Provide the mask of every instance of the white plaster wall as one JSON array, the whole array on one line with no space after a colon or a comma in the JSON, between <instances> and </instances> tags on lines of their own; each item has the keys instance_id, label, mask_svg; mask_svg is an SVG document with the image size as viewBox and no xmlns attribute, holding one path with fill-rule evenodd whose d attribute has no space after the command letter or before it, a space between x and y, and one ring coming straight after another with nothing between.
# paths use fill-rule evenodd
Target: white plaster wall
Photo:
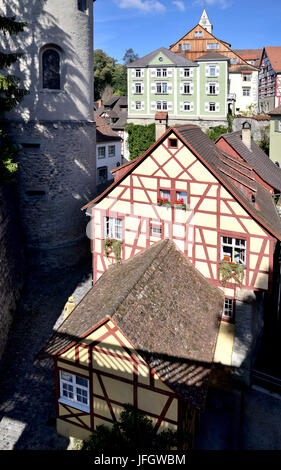
<instances>
[{"instance_id":1,"label":"white plaster wall","mask_svg":"<svg viewBox=\"0 0 281 470\"><path fill-rule=\"evenodd\" d=\"M121 147L121 142L113 141L112 142L100 143L97 144L96 157L96 165L97 169L101 167L107 166L108 172L108 180L109 180L113 179L113 175L109 171L117 167L117 163L119 162L121 166L122 162ZM98 148L100 147L106 147L105 156L105 158L98 158ZM115 156L110 158L109 153L109 146L112 146L110 145L115 145Z\"/></svg>"},{"instance_id":2,"label":"white plaster wall","mask_svg":"<svg viewBox=\"0 0 281 470\"><path fill-rule=\"evenodd\" d=\"M243 82L242 78L242 74L238 73L229 73L230 86L229 93L235 93L236 97L235 110L240 109L236 112L242 111L246 111L248 106L253 105L254 103L255 107L254 111L257 111L258 105L258 72L253 72L252 75L251 82ZM243 86L248 87L250 83L251 87L250 97L243 96Z\"/></svg>"},{"instance_id":3,"label":"white plaster wall","mask_svg":"<svg viewBox=\"0 0 281 470\"><path fill-rule=\"evenodd\" d=\"M17 21L27 21L26 31L15 36L5 38L0 40L0 48L7 50L23 52L24 55L11 70L22 80L24 85L30 93L18 107L9 115L9 119L42 120L88 120L93 121L93 4L92 0L88 0L88 8L86 14L77 10L77 0L0 0L0 13L9 16L16 16ZM47 44L57 45L62 50L62 89L58 91L43 90L41 85L40 60L41 56L40 51Z\"/></svg>"}]
</instances>

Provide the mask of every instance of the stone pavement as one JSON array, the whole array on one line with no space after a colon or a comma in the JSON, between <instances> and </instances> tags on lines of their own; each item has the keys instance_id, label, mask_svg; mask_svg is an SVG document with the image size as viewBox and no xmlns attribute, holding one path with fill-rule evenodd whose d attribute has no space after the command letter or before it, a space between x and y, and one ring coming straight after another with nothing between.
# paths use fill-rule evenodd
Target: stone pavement
<instances>
[{"instance_id":1,"label":"stone pavement","mask_svg":"<svg viewBox=\"0 0 281 470\"><path fill-rule=\"evenodd\" d=\"M55 450L71 448L71 442L56 433L55 416L54 374L52 360L38 361L36 356L42 346L51 334L54 328L58 327L62 320L64 306L69 296L73 294L76 305L92 286L91 265L89 263L81 267L54 272L49 275L41 275L34 272L27 281L22 300L12 326L6 348L0 364L0 450Z\"/></svg>"}]
</instances>

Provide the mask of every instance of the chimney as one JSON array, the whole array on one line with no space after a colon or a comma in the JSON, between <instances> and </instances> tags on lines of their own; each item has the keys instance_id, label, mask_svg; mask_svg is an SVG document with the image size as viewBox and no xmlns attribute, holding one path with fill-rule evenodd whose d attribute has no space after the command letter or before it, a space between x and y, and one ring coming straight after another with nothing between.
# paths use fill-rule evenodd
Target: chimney
<instances>
[{"instance_id":1,"label":"chimney","mask_svg":"<svg viewBox=\"0 0 281 470\"><path fill-rule=\"evenodd\" d=\"M250 123L246 121L242 126L242 141L247 147L251 152L251 127Z\"/></svg>"},{"instance_id":2,"label":"chimney","mask_svg":"<svg viewBox=\"0 0 281 470\"><path fill-rule=\"evenodd\" d=\"M168 127L168 113L166 112L159 112L155 114L155 140L157 141L166 131Z\"/></svg>"}]
</instances>

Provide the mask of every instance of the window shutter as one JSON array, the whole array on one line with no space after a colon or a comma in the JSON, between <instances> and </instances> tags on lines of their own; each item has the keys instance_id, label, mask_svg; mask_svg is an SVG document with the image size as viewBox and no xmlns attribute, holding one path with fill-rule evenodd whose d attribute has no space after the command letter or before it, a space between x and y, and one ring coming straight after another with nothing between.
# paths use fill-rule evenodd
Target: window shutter
<instances>
[{"instance_id":1,"label":"window shutter","mask_svg":"<svg viewBox=\"0 0 281 470\"><path fill-rule=\"evenodd\" d=\"M141 69L141 76L143 79L144 75L144 71L145 70Z\"/></svg>"},{"instance_id":2,"label":"window shutter","mask_svg":"<svg viewBox=\"0 0 281 470\"><path fill-rule=\"evenodd\" d=\"M151 69L151 77L156 77L156 69Z\"/></svg>"},{"instance_id":3,"label":"window shutter","mask_svg":"<svg viewBox=\"0 0 281 470\"><path fill-rule=\"evenodd\" d=\"M182 102L180 102L180 111L184 111L184 103Z\"/></svg>"},{"instance_id":4,"label":"window shutter","mask_svg":"<svg viewBox=\"0 0 281 470\"><path fill-rule=\"evenodd\" d=\"M193 94L194 90L194 86L192 82L190 85L190 94Z\"/></svg>"},{"instance_id":5,"label":"window shutter","mask_svg":"<svg viewBox=\"0 0 281 470\"><path fill-rule=\"evenodd\" d=\"M170 112L173 108L173 106L172 102L168 102L167 104L167 108Z\"/></svg>"},{"instance_id":6,"label":"window shutter","mask_svg":"<svg viewBox=\"0 0 281 470\"><path fill-rule=\"evenodd\" d=\"M132 69L132 78L135 78L136 76L136 74L135 69Z\"/></svg>"},{"instance_id":7,"label":"window shutter","mask_svg":"<svg viewBox=\"0 0 281 470\"><path fill-rule=\"evenodd\" d=\"M143 95L144 91L144 85L142 82L141 87L141 92Z\"/></svg>"},{"instance_id":8,"label":"window shutter","mask_svg":"<svg viewBox=\"0 0 281 470\"><path fill-rule=\"evenodd\" d=\"M141 110L144 110L145 107L144 102L143 100L141 103Z\"/></svg>"},{"instance_id":9,"label":"window shutter","mask_svg":"<svg viewBox=\"0 0 281 470\"><path fill-rule=\"evenodd\" d=\"M216 75L218 78L219 74L219 67L217 64L216 69Z\"/></svg>"},{"instance_id":10,"label":"window shutter","mask_svg":"<svg viewBox=\"0 0 281 470\"><path fill-rule=\"evenodd\" d=\"M169 68L167 70L167 75L168 77L172 77L172 70L173 69Z\"/></svg>"},{"instance_id":11,"label":"window shutter","mask_svg":"<svg viewBox=\"0 0 281 470\"><path fill-rule=\"evenodd\" d=\"M190 77L193 77L194 75L194 69L192 68L190 68Z\"/></svg>"},{"instance_id":12,"label":"window shutter","mask_svg":"<svg viewBox=\"0 0 281 470\"><path fill-rule=\"evenodd\" d=\"M135 94L135 85L133 82L132 87L132 93Z\"/></svg>"},{"instance_id":13,"label":"window shutter","mask_svg":"<svg viewBox=\"0 0 281 470\"><path fill-rule=\"evenodd\" d=\"M209 67L208 64L205 68L205 76L209 76Z\"/></svg>"},{"instance_id":14,"label":"window shutter","mask_svg":"<svg viewBox=\"0 0 281 470\"><path fill-rule=\"evenodd\" d=\"M220 107L219 103L216 103L215 110L216 108L216 112L219 112L220 111Z\"/></svg>"},{"instance_id":15,"label":"window shutter","mask_svg":"<svg viewBox=\"0 0 281 470\"><path fill-rule=\"evenodd\" d=\"M209 103L207 102L205 102L205 112L208 112L209 110Z\"/></svg>"},{"instance_id":16,"label":"window shutter","mask_svg":"<svg viewBox=\"0 0 281 470\"><path fill-rule=\"evenodd\" d=\"M168 82L167 89L168 94L172 94L172 85L173 84L169 83Z\"/></svg>"},{"instance_id":17,"label":"window shutter","mask_svg":"<svg viewBox=\"0 0 281 470\"><path fill-rule=\"evenodd\" d=\"M181 68L180 71L180 77L184 77L184 69Z\"/></svg>"},{"instance_id":18,"label":"window shutter","mask_svg":"<svg viewBox=\"0 0 281 470\"><path fill-rule=\"evenodd\" d=\"M134 101L132 101L132 110L136 110L136 102Z\"/></svg>"},{"instance_id":19,"label":"window shutter","mask_svg":"<svg viewBox=\"0 0 281 470\"><path fill-rule=\"evenodd\" d=\"M184 92L184 86L181 82L180 87L180 93L183 94Z\"/></svg>"},{"instance_id":20,"label":"window shutter","mask_svg":"<svg viewBox=\"0 0 281 470\"><path fill-rule=\"evenodd\" d=\"M205 88L205 92L208 96L209 92L209 85L210 84L206 83Z\"/></svg>"},{"instance_id":21,"label":"window shutter","mask_svg":"<svg viewBox=\"0 0 281 470\"><path fill-rule=\"evenodd\" d=\"M151 102L151 110L156 110L156 102Z\"/></svg>"},{"instance_id":22,"label":"window shutter","mask_svg":"<svg viewBox=\"0 0 281 470\"><path fill-rule=\"evenodd\" d=\"M194 104L192 101L190 104L190 111L194 111Z\"/></svg>"},{"instance_id":23,"label":"window shutter","mask_svg":"<svg viewBox=\"0 0 281 470\"><path fill-rule=\"evenodd\" d=\"M216 83L216 87L215 88L216 94L219 94L219 85L220 84Z\"/></svg>"},{"instance_id":24,"label":"window shutter","mask_svg":"<svg viewBox=\"0 0 281 470\"><path fill-rule=\"evenodd\" d=\"M153 83L151 85L151 93L154 94L156 93L156 85L157 84Z\"/></svg>"}]
</instances>

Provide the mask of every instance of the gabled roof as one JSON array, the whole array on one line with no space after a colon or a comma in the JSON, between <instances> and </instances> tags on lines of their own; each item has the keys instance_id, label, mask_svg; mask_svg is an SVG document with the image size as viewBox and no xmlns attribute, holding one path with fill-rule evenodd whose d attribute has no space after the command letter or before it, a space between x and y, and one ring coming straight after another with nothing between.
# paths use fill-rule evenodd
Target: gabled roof
<instances>
[{"instance_id":1,"label":"gabled roof","mask_svg":"<svg viewBox=\"0 0 281 470\"><path fill-rule=\"evenodd\" d=\"M139 165L141 164L144 159L148 157L161 142L171 133L175 133L178 137L187 147L212 173L253 218L265 228L269 233L281 241L281 221L275 206L270 192L256 181L256 199L260 204L253 205L250 201L221 169L221 158L222 152L202 130L198 126L189 124L190 125L179 126L168 129L162 137L155 143L141 156L136 159L125 169L120 178L115 180L106 190L92 201L86 204L82 209L83 210L95 205L105 197ZM281 170L272 163L277 170ZM263 206L263 210L259 209Z\"/></svg>"},{"instance_id":2,"label":"gabled roof","mask_svg":"<svg viewBox=\"0 0 281 470\"><path fill-rule=\"evenodd\" d=\"M230 59L226 56L214 51L210 51L194 60L197 62L200 61L211 61L209 60L218 61L230 61Z\"/></svg>"},{"instance_id":3,"label":"gabled roof","mask_svg":"<svg viewBox=\"0 0 281 470\"><path fill-rule=\"evenodd\" d=\"M180 66L193 67L197 67L197 64L188 59L186 59L183 55L177 54L161 46L160 48L135 61L127 65L128 68L148 67L151 61L160 53L164 54L172 63L171 66ZM156 65L151 65L151 67L156 67ZM160 62L159 67L163 65ZM165 64L165 67L168 67L168 64Z\"/></svg>"},{"instance_id":4,"label":"gabled roof","mask_svg":"<svg viewBox=\"0 0 281 470\"><path fill-rule=\"evenodd\" d=\"M121 141L121 139L111 128L105 121L104 119L97 114L97 112L94 112L94 119L96 123L96 130L97 142L100 142L117 140Z\"/></svg>"},{"instance_id":5,"label":"gabled roof","mask_svg":"<svg viewBox=\"0 0 281 470\"><path fill-rule=\"evenodd\" d=\"M269 112L266 114L273 115L281 115L281 106L279 106Z\"/></svg>"},{"instance_id":6,"label":"gabled roof","mask_svg":"<svg viewBox=\"0 0 281 470\"><path fill-rule=\"evenodd\" d=\"M281 169L277 167L256 143L252 139L251 144L251 152L248 148L243 142L241 137L243 133L240 131L230 133L221 135L216 142L218 142L221 138L225 139L228 144L248 163L265 182L274 188L281 192Z\"/></svg>"},{"instance_id":7,"label":"gabled roof","mask_svg":"<svg viewBox=\"0 0 281 470\"><path fill-rule=\"evenodd\" d=\"M213 35L213 34L208 31L202 26L199 23L195 26L181 37L181 38L171 45L170 44L170 48L174 46L176 44L182 40L195 29L199 27L199 29L207 32L210 36L211 37L222 43L228 47L231 47L231 44L224 41L220 39L219 39Z\"/></svg>"},{"instance_id":8,"label":"gabled roof","mask_svg":"<svg viewBox=\"0 0 281 470\"><path fill-rule=\"evenodd\" d=\"M264 55L265 51L272 67L276 74L277 73L281 73L281 46L271 46L269 47L265 47L262 54L261 61L262 63L262 59Z\"/></svg>"},{"instance_id":9,"label":"gabled roof","mask_svg":"<svg viewBox=\"0 0 281 470\"><path fill-rule=\"evenodd\" d=\"M159 242L128 260L110 267L105 272L44 346L39 355L40 359L55 355L76 343L109 316L146 361L174 391L188 400L198 409L203 408L208 385L208 379L213 360L224 299L223 293L207 281L191 264L173 242L166 239Z\"/></svg>"}]
</instances>

